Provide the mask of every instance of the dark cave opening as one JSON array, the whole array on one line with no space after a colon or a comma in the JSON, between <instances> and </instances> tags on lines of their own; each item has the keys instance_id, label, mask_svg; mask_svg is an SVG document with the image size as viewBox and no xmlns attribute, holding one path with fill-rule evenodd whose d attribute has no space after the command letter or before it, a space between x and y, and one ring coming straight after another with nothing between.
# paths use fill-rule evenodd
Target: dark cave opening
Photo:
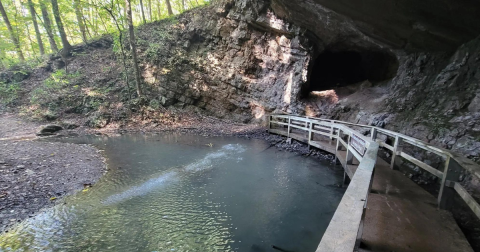
<instances>
[{"instance_id":1,"label":"dark cave opening","mask_svg":"<svg viewBox=\"0 0 480 252\"><path fill-rule=\"evenodd\" d=\"M368 80L372 83L376 83L393 78L396 74L398 67L398 61L394 54L381 51L334 51L326 50L319 55L313 63L310 73L309 85L305 93L313 91L323 91L347 86Z\"/></svg>"}]
</instances>

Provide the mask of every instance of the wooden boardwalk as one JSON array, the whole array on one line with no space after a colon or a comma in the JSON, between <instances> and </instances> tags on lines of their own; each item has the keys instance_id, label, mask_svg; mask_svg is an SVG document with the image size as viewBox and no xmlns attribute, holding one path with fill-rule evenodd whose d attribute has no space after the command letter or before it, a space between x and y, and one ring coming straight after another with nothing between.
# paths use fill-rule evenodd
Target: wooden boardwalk
<instances>
[{"instance_id":1,"label":"wooden boardwalk","mask_svg":"<svg viewBox=\"0 0 480 252\"><path fill-rule=\"evenodd\" d=\"M368 197L363 225L363 232L360 239L361 243L359 251L390 251L401 252L405 251L430 252L469 252L473 251L466 239L453 218L450 212L438 209L437 199L400 172L390 168L390 164L380 158L377 158L372 187ZM359 164L346 164L346 151L337 150L336 140L322 139L310 140L310 145L325 151L335 154L348 175L351 179ZM289 136L299 141L308 142L309 135L300 133L290 132ZM270 132L282 135L287 135L287 129L270 129Z\"/></svg>"},{"instance_id":2,"label":"wooden boardwalk","mask_svg":"<svg viewBox=\"0 0 480 252\"><path fill-rule=\"evenodd\" d=\"M364 251L389 251L402 252L410 251L425 252L429 251L442 252L468 252L473 251L471 247L449 211L437 209L437 199L400 172L390 169L390 165L379 157L376 164L372 189L368 199L362 239Z\"/></svg>"}]
</instances>

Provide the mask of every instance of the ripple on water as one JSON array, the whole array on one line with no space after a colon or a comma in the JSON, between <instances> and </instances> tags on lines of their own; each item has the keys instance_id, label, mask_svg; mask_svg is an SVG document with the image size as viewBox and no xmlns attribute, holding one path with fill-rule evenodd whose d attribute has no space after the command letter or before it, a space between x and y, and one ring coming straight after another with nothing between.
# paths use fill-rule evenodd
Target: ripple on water
<instances>
[{"instance_id":1,"label":"ripple on water","mask_svg":"<svg viewBox=\"0 0 480 252\"><path fill-rule=\"evenodd\" d=\"M316 173L300 167L307 165L304 158L275 153L274 149L264 150L269 146L262 142L246 141L235 139L188 137L149 138L135 136L100 140L109 158L110 172L96 185L88 191L68 197L55 207L48 209L22 223L15 229L0 237L0 251L197 251L249 251L252 247L267 249L272 245L287 241L297 247L281 246L292 250L303 251L315 246L327 225L328 221L341 198L343 192L333 193L318 186L318 180L322 183L336 183L342 178L331 172ZM316 234L316 238L308 242L295 238L295 233L303 233L307 226L308 232ZM323 215L326 221L312 220L304 216ZM302 207L301 202L316 202L310 207ZM322 196L321 204L315 200ZM177 142L196 144L182 145ZM95 144L96 139L87 140ZM303 218L296 217L299 212ZM205 147L207 142L212 147Z\"/></svg>"}]
</instances>

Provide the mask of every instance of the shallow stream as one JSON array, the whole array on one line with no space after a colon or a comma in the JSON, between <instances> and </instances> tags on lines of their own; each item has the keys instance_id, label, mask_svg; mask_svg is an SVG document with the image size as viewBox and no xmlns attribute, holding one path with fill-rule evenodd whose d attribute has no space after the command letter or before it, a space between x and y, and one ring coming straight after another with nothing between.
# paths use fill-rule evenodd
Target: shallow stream
<instances>
[{"instance_id":1,"label":"shallow stream","mask_svg":"<svg viewBox=\"0 0 480 252\"><path fill-rule=\"evenodd\" d=\"M320 240L344 192L339 186L342 180L342 173L334 170L330 163L278 150L262 140L249 140L230 137L218 137L208 138L200 136L167 134L163 135L138 135L111 137L89 137L65 139L61 141L92 144L103 150L108 162L108 173L96 184L87 190L65 198L56 205L25 221L16 228L0 237L0 251L227 251L275 251L272 246L295 252L314 251Z\"/></svg>"}]
</instances>

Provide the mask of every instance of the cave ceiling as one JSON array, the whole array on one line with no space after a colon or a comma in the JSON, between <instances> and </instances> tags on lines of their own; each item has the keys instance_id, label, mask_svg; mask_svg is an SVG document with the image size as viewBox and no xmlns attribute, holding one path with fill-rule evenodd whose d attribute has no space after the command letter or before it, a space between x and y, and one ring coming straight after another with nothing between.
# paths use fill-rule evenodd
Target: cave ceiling
<instances>
[{"instance_id":1,"label":"cave ceiling","mask_svg":"<svg viewBox=\"0 0 480 252\"><path fill-rule=\"evenodd\" d=\"M381 44L394 48L416 51L450 51L462 44L477 37L480 33L480 0L474 0L294 0L271 0L271 7L276 14L306 28L319 38L325 46L342 40L355 38L359 36L352 36L352 32L356 30ZM344 30L329 37L332 30Z\"/></svg>"}]
</instances>

